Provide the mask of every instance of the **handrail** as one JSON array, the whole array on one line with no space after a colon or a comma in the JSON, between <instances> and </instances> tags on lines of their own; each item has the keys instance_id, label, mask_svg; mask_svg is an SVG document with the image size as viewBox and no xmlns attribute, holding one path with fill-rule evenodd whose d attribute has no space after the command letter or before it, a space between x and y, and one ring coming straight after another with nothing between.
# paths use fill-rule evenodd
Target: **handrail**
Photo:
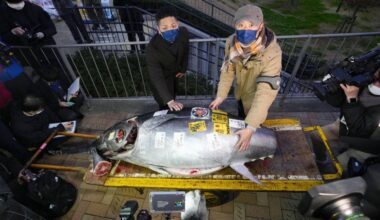
<instances>
[{"instance_id":1,"label":"handrail","mask_svg":"<svg viewBox=\"0 0 380 220\"><path fill-rule=\"evenodd\" d=\"M297 39L318 38L341 37L356 37L361 36L359 37L372 36L380 36L380 32L365 32L363 33L344 33L324 34L320 34L298 35L287 35L277 36L277 39ZM76 44L58 45L60 44L54 45L49 45L41 46L44 48L65 48L76 47L101 46L110 46L131 45L148 44L149 42L150 41L146 41L132 42L127 41L123 42L106 43L86 44ZM190 39L190 42L213 42L218 41L223 42L228 38L208 38L206 39ZM26 46L11 46L14 48L29 48Z\"/></svg>"}]
</instances>

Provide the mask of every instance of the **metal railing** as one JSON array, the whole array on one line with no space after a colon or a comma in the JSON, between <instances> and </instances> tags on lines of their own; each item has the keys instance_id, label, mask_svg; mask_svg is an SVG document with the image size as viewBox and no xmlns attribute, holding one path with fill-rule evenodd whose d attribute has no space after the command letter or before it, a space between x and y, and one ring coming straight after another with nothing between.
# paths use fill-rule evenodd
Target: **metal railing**
<instances>
[{"instance_id":1,"label":"metal railing","mask_svg":"<svg viewBox=\"0 0 380 220\"><path fill-rule=\"evenodd\" d=\"M221 36L227 36L230 31L233 29L227 25L218 25L218 22L209 22L209 19L199 19L200 15L207 16L196 10L188 10L187 8L178 6L179 2L175 2L166 0L162 0L159 2L153 2L147 6L153 9L143 9L139 6L124 6L104 7L88 6L69 8L69 10L73 10L73 13L80 14L87 32L91 39L99 43L110 43L115 42L136 41L137 39L140 41L149 40L155 32L156 28L156 23L154 15L151 10L155 10L162 5L169 4L177 8L180 20L188 25L208 34L212 34L222 32L225 34ZM199 38L195 34L194 38ZM211 35L215 37L219 35ZM185 5L187 7L191 6Z\"/></svg>"},{"instance_id":2,"label":"metal railing","mask_svg":"<svg viewBox=\"0 0 380 220\"><path fill-rule=\"evenodd\" d=\"M233 21L234 15L226 10L217 5L212 1L208 0L181 0L181 1L190 6L213 18L222 22L232 27L234 26Z\"/></svg>"},{"instance_id":3,"label":"metal railing","mask_svg":"<svg viewBox=\"0 0 380 220\"><path fill-rule=\"evenodd\" d=\"M57 65L70 80L80 76L83 92L90 98L121 98L142 97L151 96L149 80L145 58L145 54L138 51L132 51L128 49L133 45L144 45L149 42L139 42L108 43L98 44L62 45L47 46L39 49L22 47L15 48L15 53L24 65L38 66L42 63L51 63ZM277 39L283 51L282 68L282 80L280 92L283 99L292 96L308 96L313 95L311 86L313 82L322 78L333 64L351 55L361 55L380 42L380 32L372 33L334 34L283 36L279 36ZM191 98L195 96L199 98L208 98L216 94L220 71L224 55L224 38L214 38L212 39L192 39L190 43L189 65L187 74L182 78L178 80L178 95L184 98Z\"/></svg>"}]
</instances>

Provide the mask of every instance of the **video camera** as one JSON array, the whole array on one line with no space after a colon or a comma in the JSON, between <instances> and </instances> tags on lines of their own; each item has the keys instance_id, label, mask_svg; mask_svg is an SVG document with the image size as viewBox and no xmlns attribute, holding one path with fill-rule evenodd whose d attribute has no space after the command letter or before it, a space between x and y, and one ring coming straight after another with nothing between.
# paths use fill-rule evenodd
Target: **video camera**
<instances>
[{"instance_id":1,"label":"video camera","mask_svg":"<svg viewBox=\"0 0 380 220\"><path fill-rule=\"evenodd\" d=\"M347 219L357 220L372 219L379 219L380 215L380 209L378 208L380 204L379 191L380 193L380 163L377 163L368 167L367 171L363 176L345 179L314 187L306 193L299 203L298 209L301 214L308 217L314 217L324 219L336 220Z\"/></svg>"},{"instance_id":2,"label":"video camera","mask_svg":"<svg viewBox=\"0 0 380 220\"><path fill-rule=\"evenodd\" d=\"M329 74L327 74L322 82L314 83L313 86L313 90L317 97L323 101L327 99L331 96L337 93L337 91L341 90L340 85L338 85L342 83L359 87L363 87L368 85L375 80L374 75L380 67L380 46L361 56L357 57L352 56L345 59L330 69Z\"/></svg>"}]
</instances>

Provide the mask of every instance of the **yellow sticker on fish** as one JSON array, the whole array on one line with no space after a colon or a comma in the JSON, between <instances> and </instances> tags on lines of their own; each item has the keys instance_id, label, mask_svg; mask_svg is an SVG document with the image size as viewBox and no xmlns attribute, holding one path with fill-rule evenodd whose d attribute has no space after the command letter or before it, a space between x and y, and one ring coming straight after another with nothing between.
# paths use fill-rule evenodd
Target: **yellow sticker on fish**
<instances>
[{"instance_id":1,"label":"yellow sticker on fish","mask_svg":"<svg viewBox=\"0 0 380 220\"><path fill-rule=\"evenodd\" d=\"M217 123L219 123L228 124L228 116L223 114L219 114L219 113L217 114L213 113L212 116L212 122Z\"/></svg>"},{"instance_id":2,"label":"yellow sticker on fish","mask_svg":"<svg viewBox=\"0 0 380 220\"><path fill-rule=\"evenodd\" d=\"M228 115L228 113L224 111L216 109L211 111L213 112L211 113L215 114L219 114Z\"/></svg>"},{"instance_id":3,"label":"yellow sticker on fish","mask_svg":"<svg viewBox=\"0 0 380 220\"><path fill-rule=\"evenodd\" d=\"M222 123L214 123L214 132L221 134L229 134L230 132L230 130L228 124Z\"/></svg>"},{"instance_id":4,"label":"yellow sticker on fish","mask_svg":"<svg viewBox=\"0 0 380 220\"><path fill-rule=\"evenodd\" d=\"M200 132L208 130L207 129L205 121L196 121L194 122L190 122L188 125L190 133L195 134L193 133Z\"/></svg>"}]
</instances>

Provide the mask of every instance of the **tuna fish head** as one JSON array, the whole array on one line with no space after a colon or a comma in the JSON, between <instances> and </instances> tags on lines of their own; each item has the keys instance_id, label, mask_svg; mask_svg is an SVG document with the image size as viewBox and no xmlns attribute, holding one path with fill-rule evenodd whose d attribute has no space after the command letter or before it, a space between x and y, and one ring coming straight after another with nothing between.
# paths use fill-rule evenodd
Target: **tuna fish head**
<instances>
[{"instance_id":1,"label":"tuna fish head","mask_svg":"<svg viewBox=\"0 0 380 220\"><path fill-rule=\"evenodd\" d=\"M138 130L137 123L133 118L118 123L104 132L102 136L98 140L97 144L97 149L100 154L104 157L109 158L116 155L127 151L131 151L134 147L135 139L136 141Z\"/></svg>"}]
</instances>

